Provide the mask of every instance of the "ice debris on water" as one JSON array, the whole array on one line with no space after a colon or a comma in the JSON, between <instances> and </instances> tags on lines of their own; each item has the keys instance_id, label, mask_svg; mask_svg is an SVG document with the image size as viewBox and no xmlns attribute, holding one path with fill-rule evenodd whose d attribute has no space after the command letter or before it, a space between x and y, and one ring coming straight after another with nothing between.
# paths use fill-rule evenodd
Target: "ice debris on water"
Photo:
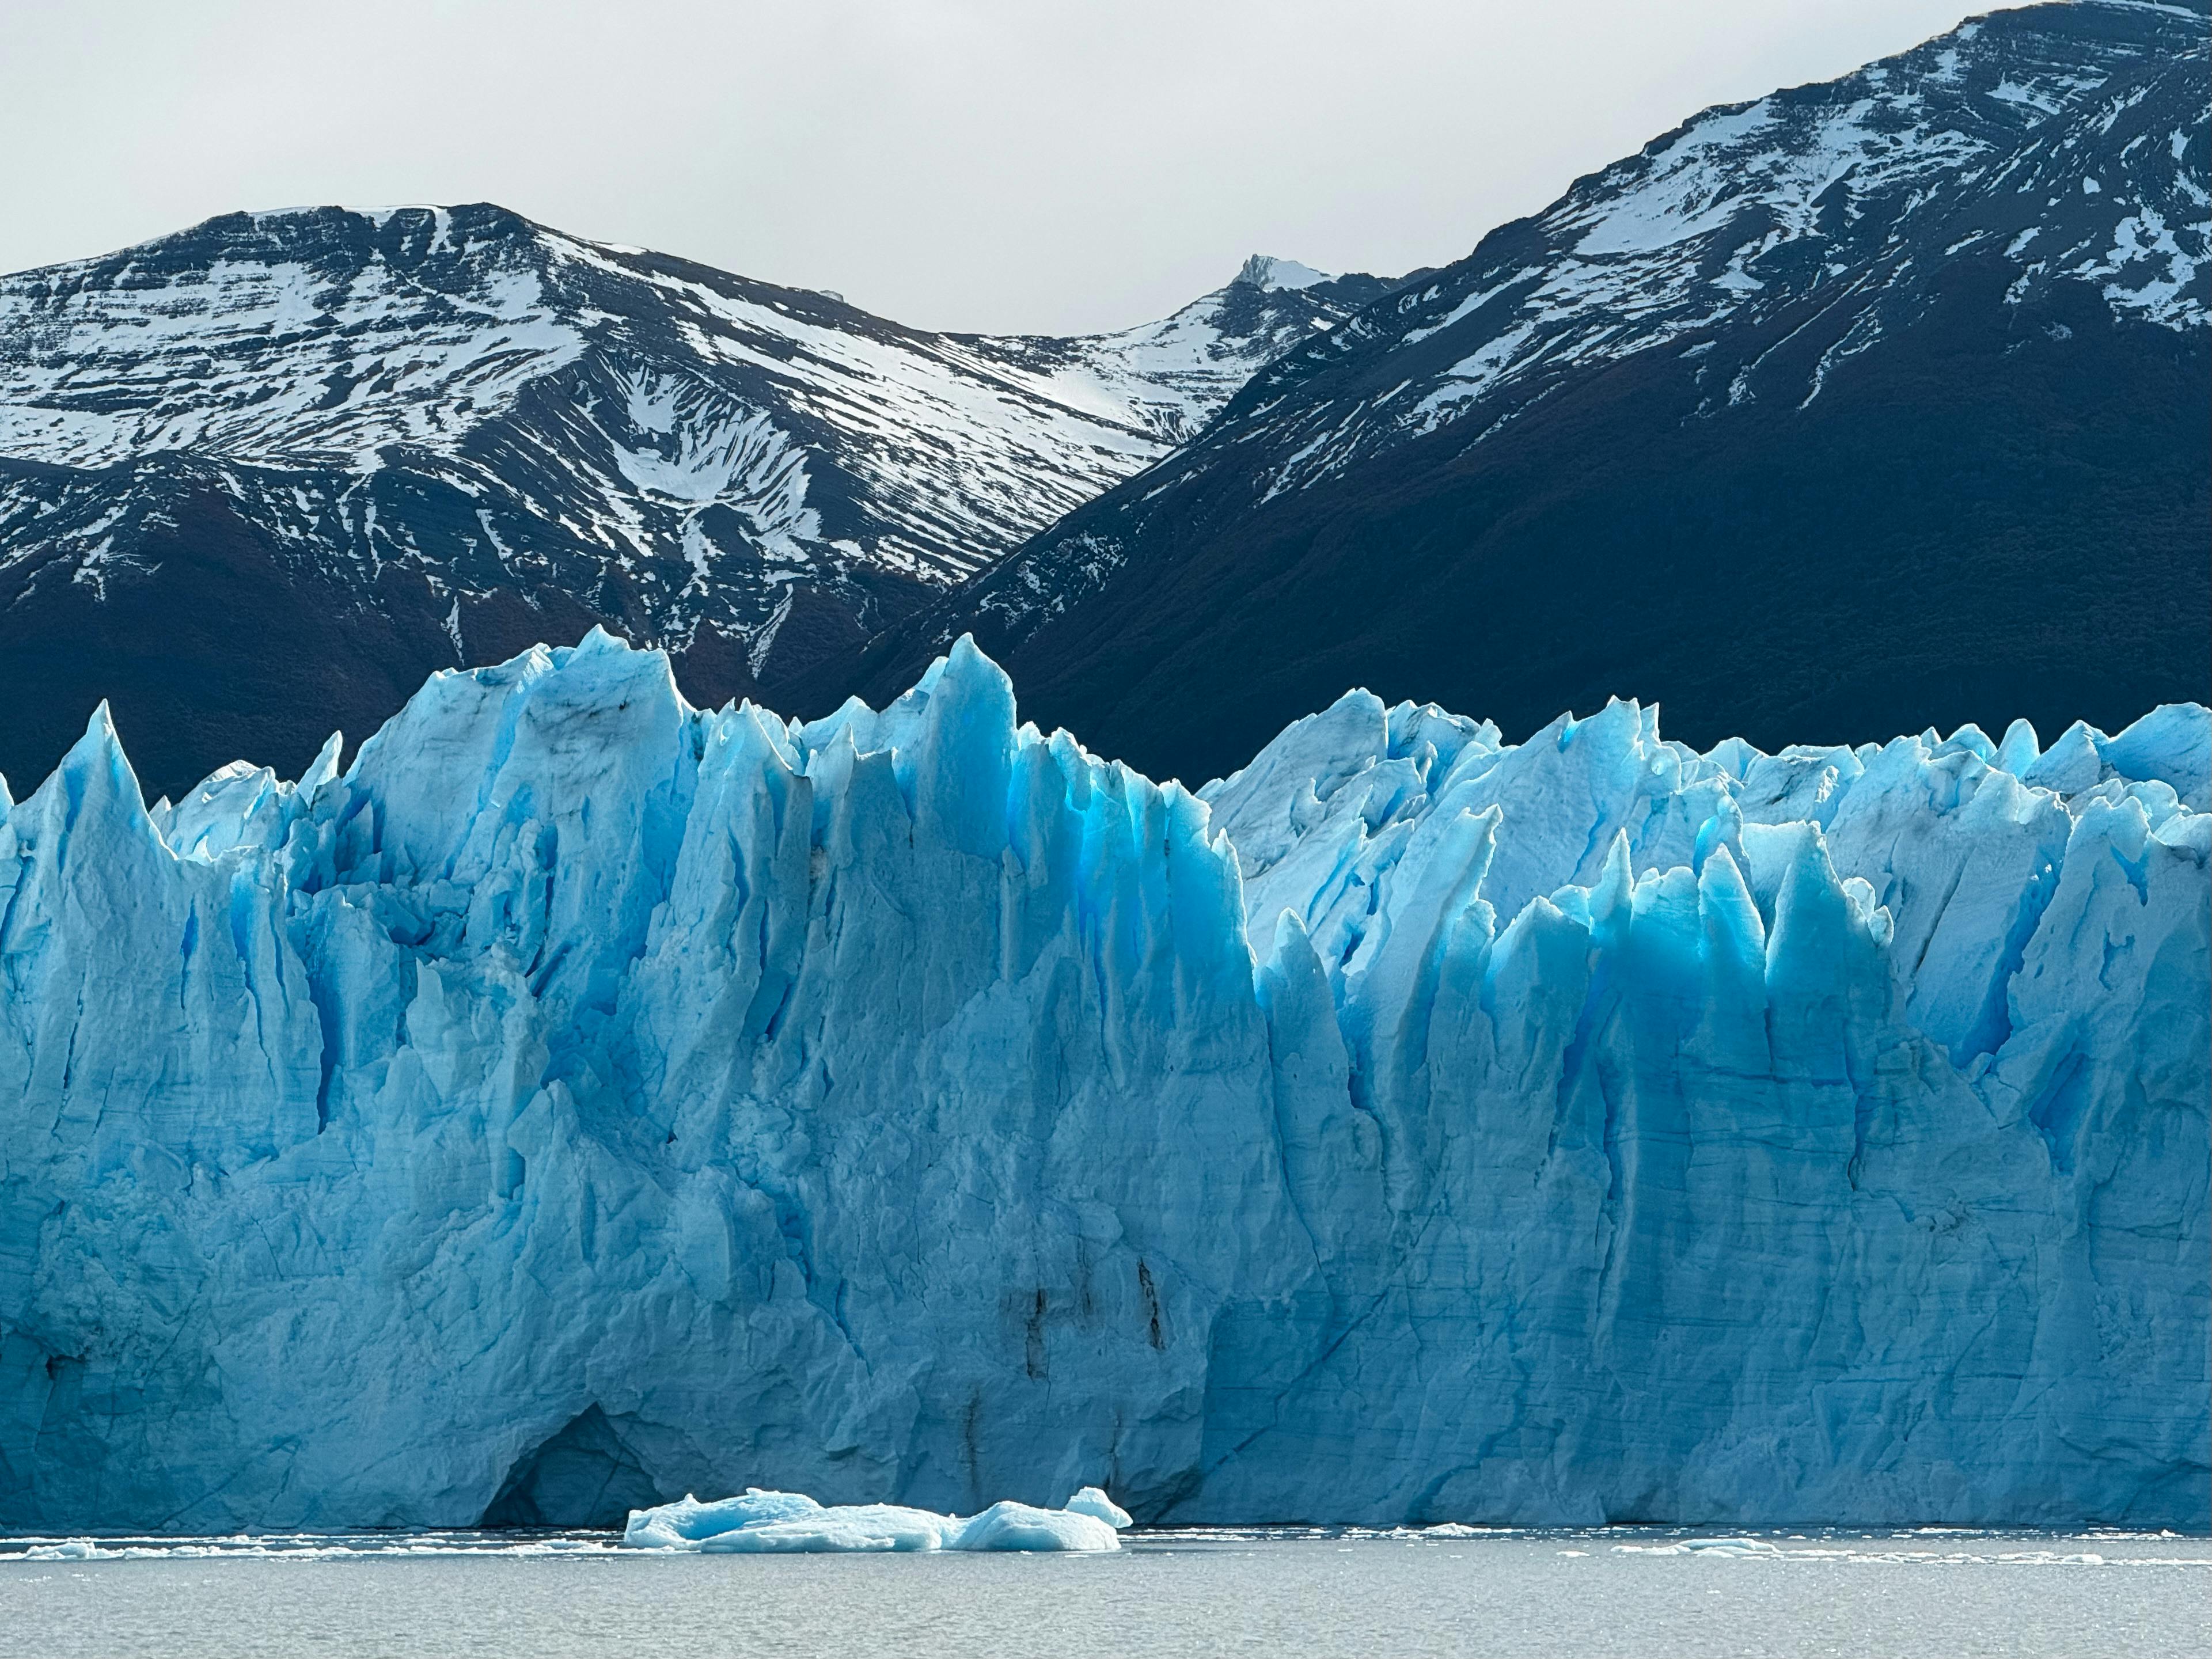
<instances>
[{"instance_id":1,"label":"ice debris on water","mask_svg":"<svg viewBox=\"0 0 2212 1659\"><path fill-rule=\"evenodd\" d=\"M0 795L0 1522L25 1532L621 1524L679 1493L766 1486L966 1515L1000 1495L1041 1504L1100 1476L1146 1521L1838 1523L2208 1526L2212 712L2171 706L2118 732L1933 732L1855 747L1688 749L1626 702L1510 742L1474 720L1352 692L1202 791L1153 782L1018 720L1007 678L964 640L895 704L805 722L685 705L663 659L599 635L430 683L343 768L335 743L295 785L240 764L149 811L105 714L27 799Z\"/></svg>"},{"instance_id":2,"label":"ice debris on water","mask_svg":"<svg viewBox=\"0 0 2212 1659\"><path fill-rule=\"evenodd\" d=\"M1130 1516L1098 1488L1084 1487L1056 1510L1005 1500L968 1517L886 1504L825 1506L804 1495L752 1489L741 1496L703 1504L694 1498L631 1513L622 1540L626 1547L717 1553L787 1553L933 1551L1103 1553L1120 1549L1118 1532L1130 1524Z\"/></svg>"}]
</instances>

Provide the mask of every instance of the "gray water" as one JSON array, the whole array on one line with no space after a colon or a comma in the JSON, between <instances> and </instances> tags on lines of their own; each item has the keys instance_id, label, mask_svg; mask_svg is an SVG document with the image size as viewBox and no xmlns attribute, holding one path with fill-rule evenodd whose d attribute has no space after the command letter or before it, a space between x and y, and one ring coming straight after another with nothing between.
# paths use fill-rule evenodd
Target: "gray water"
<instances>
[{"instance_id":1,"label":"gray water","mask_svg":"<svg viewBox=\"0 0 2212 1659\"><path fill-rule=\"evenodd\" d=\"M1765 1533L1725 1540L1663 1530L1515 1531L1444 1528L1419 1533L1217 1529L1133 1534L1113 1555L659 1556L616 1551L608 1534L441 1534L100 1541L94 1559L55 1559L56 1540L0 1540L0 1656L160 1656L164 1659L244 1656L1049 1656L1053 1659L1234 1654L1316 1659L1382 1656L2194 1656L2212 1650L2212 1541L2165 1534Z\"/></svg>"}]
</instances>

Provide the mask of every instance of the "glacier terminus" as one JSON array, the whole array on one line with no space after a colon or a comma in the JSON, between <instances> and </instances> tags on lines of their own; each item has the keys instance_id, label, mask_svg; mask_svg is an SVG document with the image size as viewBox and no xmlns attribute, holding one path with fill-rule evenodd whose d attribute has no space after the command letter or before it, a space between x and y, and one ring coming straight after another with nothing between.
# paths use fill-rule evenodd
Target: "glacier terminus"
<instances>
[{"instance_id":1,"label":"glacier terminus","mask_svg":"<svg viewBox=\"0 0 2212 1659\"><path fill-rule=\"evenodd\" d=\"M626 1511L755 1487L957 1514L1102 1487L1142 1521L2207 1524L2212 712L2169 704L2122 731L1924 732L1876 746L1689 750L1625 701L1509 744L1493 725L1352 691L1202 790L1157 782L1020 721L1007 677L964 639L890 706L790 723L752 705L689 707L662 657L602 635L430 681L342 770L337 739L295 784L240 763L149 810L104 713L33 793L0 797L0 1526L55 1530L622 1522Z\"/></svg>"}]
</instances>

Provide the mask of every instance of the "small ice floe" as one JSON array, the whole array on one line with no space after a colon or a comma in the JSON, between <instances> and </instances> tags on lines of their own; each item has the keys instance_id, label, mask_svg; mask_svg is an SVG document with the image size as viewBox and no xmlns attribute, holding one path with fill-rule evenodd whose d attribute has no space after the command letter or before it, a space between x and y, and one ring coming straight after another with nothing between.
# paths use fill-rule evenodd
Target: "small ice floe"
<instances>
[{"instance_id":1,"label":"small ice floe","mask_svg":"<svg viewBox=\"0 0 2212 1659\"><path fill-rule=\"evenodd\" d=\"M704 1504L690 1496L679 1502L631 1512L622 1541L625 1547L696 1553L818 1553L913 1551L1109 1552L1120 1549L1118 1533L1132 1518L1097 1487L1085 1487L1056 1510L1004 1500L974 1516L964 1517L890 1504L825 1506L802 1494L750 1489L744 1495Z\"/></svg>"},{"instance_id":2,"label":"small ice floe","mask_svg":"<svg viewBox=\"0 0 2212 1659\"><path fill-rule=\"evenodd\" d=\"M89 1539L78 1538L51 1544L35 1545L23 1553L24 1559L33 1560L89 1560L112 1553L100 1549Z\"/></svg>"},{"instance_id":3,"label":"small ice floe","mask_svg":"<svg viewBox=\"0 0 2212 1659\"><path fill-rule=\"evenodd\" d=\"M1658 1555L1702 1555L1719 1558L1737 1557L1781 1557L1783 1553L1776 1546L1765 1540L1743 1537L1685 1539L1656 1545L1620 1545L1613 1547L1615 1553L1644 1553Z\"/></svg>"}]
</instances>

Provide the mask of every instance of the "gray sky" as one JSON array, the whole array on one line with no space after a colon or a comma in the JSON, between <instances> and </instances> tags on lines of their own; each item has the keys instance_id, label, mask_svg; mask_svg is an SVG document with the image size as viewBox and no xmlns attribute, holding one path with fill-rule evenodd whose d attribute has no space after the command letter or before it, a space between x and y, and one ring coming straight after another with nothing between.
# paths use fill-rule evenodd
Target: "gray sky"
<instances>
[{"instance_id":1,"label":"gray sky","mask_svg":"<svg viewBox=\"0 0 2212 1659\"><path fill-rule=\"evenodd\" d=\"M600 240L643 245L773 281L836 289L869 310L930 327L1060 332L1119 326L1164 313L1228 278L1252 251L1387 274L1460 257L1480 236L1705 106L1838 74L1943 30L1966 14L1964 0L626 0L622 3L293 0L0 0L0 154L8 157L0 270L93 255L239 208L495 200L541 222Z\"/></svg>"}]
</instances>

